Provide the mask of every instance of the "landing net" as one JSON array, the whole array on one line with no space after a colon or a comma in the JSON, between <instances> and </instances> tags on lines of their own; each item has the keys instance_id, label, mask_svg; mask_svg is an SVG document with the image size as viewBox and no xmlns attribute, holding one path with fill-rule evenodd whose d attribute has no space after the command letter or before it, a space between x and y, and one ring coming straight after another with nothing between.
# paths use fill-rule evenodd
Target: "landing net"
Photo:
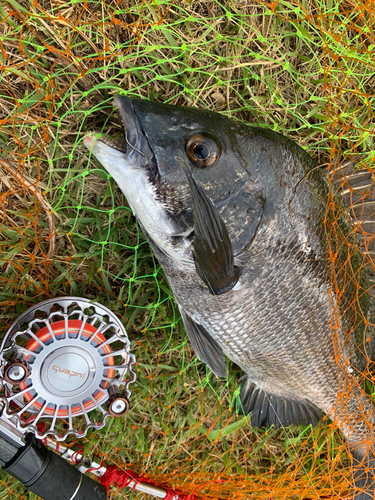
<instances>
[{"instance_id":1,"label":"landing net","mask_svg":"<svg viewBox=\"0 0 375 500\"><path fill-rule=\"evenodd\" d=\"M374 169L374 47L374 1L230 1L124 1L2 0L0 7L0 149L1 163L0 224L0 288L1 332L5 332L12 320L31 305L53 296L72 295L93 299L109 307L124 320L136 359L137 382L133 388L129 413L122 419L111 419L103 430L90 433L81 441L87 454L121 470L132 469L156 484L207 499L255 499L260 500L346 498L350 493L350 461L343 436L327 419L315 428L298 426L285 429L252 429L249 418L233 414L233 404L238 393L240 370L229 363L227 380L218 379L196 358L188 340L168 284L124 198L111 177L89 155L81 140L87 132L112 133L121 129L111 103L115 93L183 106L189 105L221 112L227 116L267 127L291 137L331 172L325 226L332 263L341 251L347 254L344 265L333 266L332 288L339 298L350 285L352 293L346 307L351 328L361 326L367 337L371 336L372 320L359 303L364 292L360 269L372 266L371 243L374 231L362 215L354 229L342 232L339 218L352 219L334 193L352 189L348 181L338 181L344 160L356 157L361 168ZM21 485L1 471L0 498L29 498ZM363 262L355 266L356 243L364 241L368 252ZM140 493L113 489L111 498L146 498ZM372 376L364 361L367 390L372 393ZM336 330L337 310L332 310L332 335Z\"/></svg>"}]
</instances>

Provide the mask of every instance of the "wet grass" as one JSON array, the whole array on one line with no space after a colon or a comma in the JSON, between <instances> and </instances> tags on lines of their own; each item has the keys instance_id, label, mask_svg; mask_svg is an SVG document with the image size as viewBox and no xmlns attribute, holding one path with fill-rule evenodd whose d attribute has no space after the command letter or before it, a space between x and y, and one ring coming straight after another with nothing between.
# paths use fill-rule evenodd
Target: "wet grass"
<instances>
[{"instance_id":1,"label":"wet grass","mask_svg":"<svg viewBox=\"0 0 375 500\"><path fill-rule=\"evenodd\" d=\"M239 369L229 365L228 381L215 379L202 363L198 363L187 339L168 284L121 192L96 160L88 156L81 140L87 132L120 133L120 124L110 103L116 93L184 106L189 105L209 109L286 134L311 153L322 164L329 160L332 147L337 153L350 151L355 144L358 151L374 151L371 107L374 85L369 44L365 42L369 12L365 12L357 24L363 33L346 27L350 12L344 15L339 2L325 2L320 6L326 17L319 17L315 2L278 2L275 13L259 3L242 0L232 2L201 0L194 2L132 2L128 8L108 2L42 2L37 6L27 1L5 0L0 8L0 27L3 73L0 77L0 154L19 169L18 177L4 167L1 182L2 207L0 244L2 333L16 316L35 302L54 296L72 294L100 301L124 319L137 361L137 382L133 388L130 413L122 420L111 420L103 431L92 433L84 440L85 451L119 467L132 468L150 475L156 482L172 484L188 492L212 479L211 489L202 486L198 494L213 498L233 498L242 486L245 498L283 498L292 465L297 477L308 476L306 490L312 496L316 490L337 493L347 464L338 433L331 441L328 429L253 430L245 419L233 416L231 409L238 385ZM0 498L34 498L3 473ZM51 210L43 209L30 188L22 184L25 177L45 195ZM52 260L46 258L51 242L48 218L53 218L55 236ZM340 463L335 486L330 485L332 464ZM274 490L262 483L266 474L276 477ZM137 498L141 495L126 492L123 497ZM290 485L291 497L299 492ZM300 21L308 12L311 20ZM223 477L228 483L213 483ZM110 498L122 498L115 491ZM154 24L165 14L162 24ZM327 58L332 60L329 72Z\"/></svg>"}]
</instances>

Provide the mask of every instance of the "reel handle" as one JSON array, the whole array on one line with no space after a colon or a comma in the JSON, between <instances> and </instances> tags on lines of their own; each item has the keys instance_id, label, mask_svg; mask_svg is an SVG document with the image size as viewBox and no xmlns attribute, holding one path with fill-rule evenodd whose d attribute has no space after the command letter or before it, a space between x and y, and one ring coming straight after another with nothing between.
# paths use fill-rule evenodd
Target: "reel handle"
<instances>
[{"instance_id":1,"label":"reel handle","mask_svg":"<svg viewBox=\"0 0 375 500\"><path fill-rule=\"evenodd\" d=\"M59 455L44 446L41 441L36 439L32 432L26 435L26 445L20 448L6 439L4 435L0 435L0 463L3 469L19 480L31 491L44 500L107 500L107 493L105 487L82 473L72 465L67 462Z\"/></svg>"}]
</instances>

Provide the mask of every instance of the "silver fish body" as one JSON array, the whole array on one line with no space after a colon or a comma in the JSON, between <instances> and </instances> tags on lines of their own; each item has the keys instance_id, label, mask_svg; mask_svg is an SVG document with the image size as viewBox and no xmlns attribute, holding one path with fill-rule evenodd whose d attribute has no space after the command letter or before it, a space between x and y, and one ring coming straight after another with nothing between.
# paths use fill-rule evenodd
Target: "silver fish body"
<instances>
[{"instance_id":1,"label":"silver fish body","mask_svg":"<svg viewBox=\"0 0 375 500\"><path fill-rule=\"evenodd\" d=\"M225 376L224 354L243 369L244 375L238 409L252 414L252 424L260 426L316 423L325 412L340 426L354 454L354 496L359 500L373 498L372 471L364 473L363 460L372 468L374 464L370 438L373 412L369 398L360 389L353 390L357 383L353 373L358 352L344 342L345 317L339 318L337 328L332 332L332 312L338 304L331 286L332 263L329 258L324 225L328 187L327 179L310 156L292 141L272 131L242 124L217 114L190 108L181 108L116 96L115 103L123 122L126 144L121 146L99 137L89 136L84 139L86 145L114 178L124 193L168 279L179 307L188 334L196 353L217 375ZM371 313L369 300L363 300L364 315ZM342 231L351 232L343 226Z\"/></svg>"}]
</instances>

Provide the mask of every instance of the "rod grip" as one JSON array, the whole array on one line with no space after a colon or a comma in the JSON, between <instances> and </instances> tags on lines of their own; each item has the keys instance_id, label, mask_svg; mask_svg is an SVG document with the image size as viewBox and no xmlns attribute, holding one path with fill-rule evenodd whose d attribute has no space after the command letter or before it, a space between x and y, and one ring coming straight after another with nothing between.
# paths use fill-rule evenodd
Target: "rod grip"
<instances>
[{"instance_id":1,"label":"rod grip","mask_svg":"<svg viewBox=\"0 0 375 500\"><path fill-rule=\"evenodd\" d=\"M18 450L13 458L3 466L3 469L22 482L29 490L45 500L107 500L107 493L105 487L82 473L76 468L61 457L44 446L41 441L37 440L31 432L26 438L26 445Z\"/></svg>"}]
</instances>

